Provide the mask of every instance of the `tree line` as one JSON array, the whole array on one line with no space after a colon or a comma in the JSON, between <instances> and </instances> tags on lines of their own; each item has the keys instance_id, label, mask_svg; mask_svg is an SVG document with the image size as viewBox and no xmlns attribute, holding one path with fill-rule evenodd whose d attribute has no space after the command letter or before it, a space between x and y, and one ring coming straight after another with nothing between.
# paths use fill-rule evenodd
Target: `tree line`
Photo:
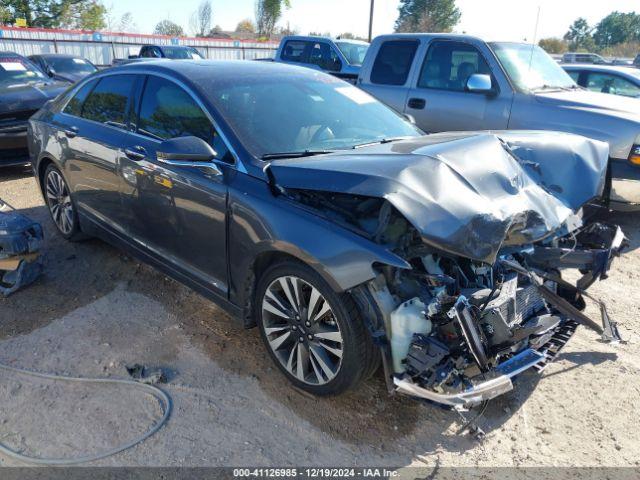
<instances>
[{"instance_id":1,"label":"tree line","mask_svg":"<svg viewBox=\"0 0 640 480\"><path fill-rule=\"evenodd\" d=\"M55 28L62 28L95 31L106 30L128 32L135 32L137 28L131 13L127 12L117 19L112 16L102 0L3 0L0 4L0 25L14 25L18 19L25 19L28 27ZM268 39L273 35L284 10L290 7L290 0L256 0L255 9L255 19L246 18L237 23L235 32L245 34L254 34L258 37ZM214 25L215 14L211 0L203 0L192 14L189 21L189 29L196 37L219 37L222 33L222 28L218 25ZM161 20L155 27L154 33L178 37L186 35L184 27L169 19Z\"/></svg>"},{"instance_id":2,"label":"tree line","mask_svg":"<svg viewBox=\"0 0 640 480\"><path fill-rule=\"evenodd\" d=\"M563 38L548 38L540 40L539 45L550 53L562 53L569 51L595 52L611 56L634 56L640 52L640 15L633 12L626 13L615 11L605 17L595 25L590 25L585 18L578 18L572 23Z\"/></svg>"},{"instance_id":3,"label":"tree line","mask_svg":"<svg viewBox=\"0 0 640 480\"><path fill-rule=\"evenodd\" d=\"M128 32L137 32L137 27L131 13L127 12L118 18L112 16L102 0L3 0L0 6L0 24L14 24L17 19L25 19L28 27L65 28L95 31L104 30ZM395 26L398 32L425 31L435 32L450 31L459 21L461 14L455 4L455 0L400 0L399 13ZM247 18L239 21L234 32L241 34L245 34L268 40L274 33L285 34L297 33L287 27L276 27L284 10L290 7L290 0L256 0L253 19ZM189 21L189 31L197 37L218 37L223 35L222 28L214 23L215 13L211 0L203 0L192 14ZM173 20L164 19L155 26L154 33L178 37L186 35L185 29ZM347 32L341 34L341 38L358 38L353 33Z\"/></svg>"}]
</instances>

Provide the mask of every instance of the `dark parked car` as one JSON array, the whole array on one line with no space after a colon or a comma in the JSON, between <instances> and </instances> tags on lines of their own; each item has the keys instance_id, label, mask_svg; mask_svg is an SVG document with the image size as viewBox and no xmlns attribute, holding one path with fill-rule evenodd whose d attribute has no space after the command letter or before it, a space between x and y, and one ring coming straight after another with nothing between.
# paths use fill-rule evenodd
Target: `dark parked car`
<instances>
[{"instance_id":1,"label":"dark parked car","mask_svg":"<svg viewBox=\"0 0 640 480\"><path fill-rule=\"evenodd\" d=\"M41 54L28 57L33 62L45 73L50 77L55 79L74 83L98 70L95 65L85 58L72 55L60 54Z\"/></svg>"},{"instance_id":2,"label":"dark parked car","mask_svg":"<svg viewBox=\"0 0 640 480\"><path fill-rule=\"evenodd\" d=\"M610 340L618 338L616 326L603 315L603 328L581 313L583 290L603 276L625 239L618 227L586 221L588 205L599 200L605 185L608 144L569 134L542 132L470 132L424 136L414 125L361 90L328 74L273 62L143 62L112 68L82 82L30 119L30 145L34 170L58 231L70 241L92 234L114 243L212 299L250 327L257 325L271 357L292 383L317 395L342 393L375 372L381 359L390 389L457 407L473 405L511 390L511 378L529 367L540 369L558 353L580 323L594 329ZM563 267L579 268L584 274L577 286L560 278Z\"/></svg>"},{"instance_id":3,"label":"dark parked car","mask_svg":"<svg viewBox=\"0 0 640 480\"><path fill-rule=\"evenodd\" d=\"M68 88L68 83L62 83L49 79L31 62L24 57L12 52L0 52L0 167L16 165L23 165L29 162L27 146L27 121L43 104Z\"/></svg>"},{"instance_id":4,"label":"dark parked car","mask_svg":"<svg viewBox=\"0 0 640 480\"><path fill-rule=\"evenodd\" d=\"M140 48L139 55L131 55L126 59L114 59L113 65L123 65L131 63L137 63L145 61L162 59L169 60L199 60L204 58L200 52L196 48L189 46L147 45Z\"/></svg>"},{"instance_id":5,"label":"dark parked car","mask_svg":"<svg viewBox=\"0 0 640 480\"><path fill-rule=\"evenodd\" d=\"M139 58L166 58L176 60L181 60L192 59L196 60L205 58L195 47L185 46L151 45L147 45L140 48Z\"/></svg>"}]
</instances>

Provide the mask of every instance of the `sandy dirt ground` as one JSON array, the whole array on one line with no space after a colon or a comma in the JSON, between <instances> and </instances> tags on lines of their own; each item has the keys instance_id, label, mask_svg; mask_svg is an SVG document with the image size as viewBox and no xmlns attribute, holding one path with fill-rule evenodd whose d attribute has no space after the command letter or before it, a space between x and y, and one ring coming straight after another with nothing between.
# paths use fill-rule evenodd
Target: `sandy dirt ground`
<instances>
[{"instance_id":1,"label":"sandy dirt ground","mask_svg":"<svg viewBox=\"0 0 640 480\"><path fill-rule=\"evenodd\" d=\"M169 380L163 387L172 398L174 410L167 424L148 441L132 449L100 461L95 465L224 466L260 465L447 466L640 466L637 413L640 408L640 249L640 214L616 214L612 220L622 225L631 240L631 250L616 262L608 280L596 285L592 292L606 301L627 343L616 346L600 343L596 334L581 327L556 362L541 375L525 374L518 378L515 390L490 404L480 424L488 433L483 441L455 434L462 423L455 413L406 398L388 396L379 375L354 392L332 399L311 398L293 389L274 367L262 345L257 330L246 330L208 301L174 281L97 240L74 244L65 242L55 232L32 177L25 170L4 170L0 179L0 197L24 213L41 222L46 232L45 273L35 284L7 298L0 298L0 362L39 371L79 376L126 378L125 365L135 363L164 368ZM30 455L59 457L93 453L129 440L144 431L161 413L156 403L142 392L116 386L83 386L40 380L0 371L0 442ZM19 465L16 461L0 456L0 465ZM597 318L597 310L590 305L588 313Z\"/></svg>"}]
</instances>

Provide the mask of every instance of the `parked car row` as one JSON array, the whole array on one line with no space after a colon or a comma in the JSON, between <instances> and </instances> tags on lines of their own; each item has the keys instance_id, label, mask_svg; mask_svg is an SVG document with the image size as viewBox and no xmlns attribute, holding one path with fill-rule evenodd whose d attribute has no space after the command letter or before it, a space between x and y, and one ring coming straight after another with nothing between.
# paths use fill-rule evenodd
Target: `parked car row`
<instances>
[{"instance_id":1,"label":"parked car row","mask_svg":"<svg viewBox=\"0 0 640 480\"><path fill-rule=\"evenodd\" d=\"M597 54L585 52L567 52L559 58L560 63L565 64L577 64L606 65L633 67L640 68L640 53L634 58L615 58L608 60Z\"/></svg>"},{"instance_id":2,"label":"parked car row","mask_svg":"<svg viewBox=\"0 0 640 480\"><path fill-rule=\"evenodd\" d=\"M605 274L626 243L619 227L595 222L590 214L600 208L605 191L609 149L605 142L567 133L506 131L508 120L496 131L424 134L416 125L363 90L321 71L280 63L188 60L138 62L111 68L83 79L30 118L28 139L34 173L59 234L71 241L94 235L114 244L205 295L249 327L257 326L269 355L283 374L295 385L315 395L333 395L355 388L382 366L388 389L463 410L478 405L513 389L512 379L526 369L542 370L558 353L581 324L598 332L607 342L621 339L602 306L602 326L583 314L583 291ZM514 78L529 89L541 82L572 80L562 71L548 70L546 56L535 50L532 69L544 78L517 77L522 46L509 44L486 45L470 38L420 35L384 37L374 42L361 71L362 87L412 113L435 107L446 122L445 100L452 104L455 120L479 116L484 108L501 121L523 107L521 101L537 102L535 91L518 100L519 90L507 90ZM560 276L564 268L578 269L583 276L575 285ZM541 88L551 100L556 83ZM501 60L511 75L493 69ZM502 102L507 98L496 115L492 101ZM425 115L420 121L437 124Z\"/></svg>"},{"instance_id":3,"label":"parked car row","mask_svg":"<svg viewBox=\"0 0 640 480\"><path fill-rule=\"evenodd\" d=\"M27 145L27 127L28 119L34 114L48 101L56 97L69 87L69 83L51 78L41 71L36 65L26 58L11 52L0 52L0 167L26 164L29 160Z\"/></svg>"}]
</instances>

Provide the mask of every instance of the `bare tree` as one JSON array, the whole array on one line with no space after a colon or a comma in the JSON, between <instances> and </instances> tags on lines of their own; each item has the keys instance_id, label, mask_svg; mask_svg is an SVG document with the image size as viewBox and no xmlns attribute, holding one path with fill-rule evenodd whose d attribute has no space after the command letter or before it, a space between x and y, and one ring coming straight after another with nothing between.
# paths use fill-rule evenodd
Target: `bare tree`
<instances>
[{"instance_id":1,"label":"bare tree","mask_svg":"<svg viewBox=\"0 0 640 480\"><path fill-rule=\"evenodd\" d=\"M203 0L198 6L197 10L192 13L189 24L191 29L197 37L203 37L207 36L211 29L213 13L211 2L207 0Z\"/></svg>"}]
</instances>

